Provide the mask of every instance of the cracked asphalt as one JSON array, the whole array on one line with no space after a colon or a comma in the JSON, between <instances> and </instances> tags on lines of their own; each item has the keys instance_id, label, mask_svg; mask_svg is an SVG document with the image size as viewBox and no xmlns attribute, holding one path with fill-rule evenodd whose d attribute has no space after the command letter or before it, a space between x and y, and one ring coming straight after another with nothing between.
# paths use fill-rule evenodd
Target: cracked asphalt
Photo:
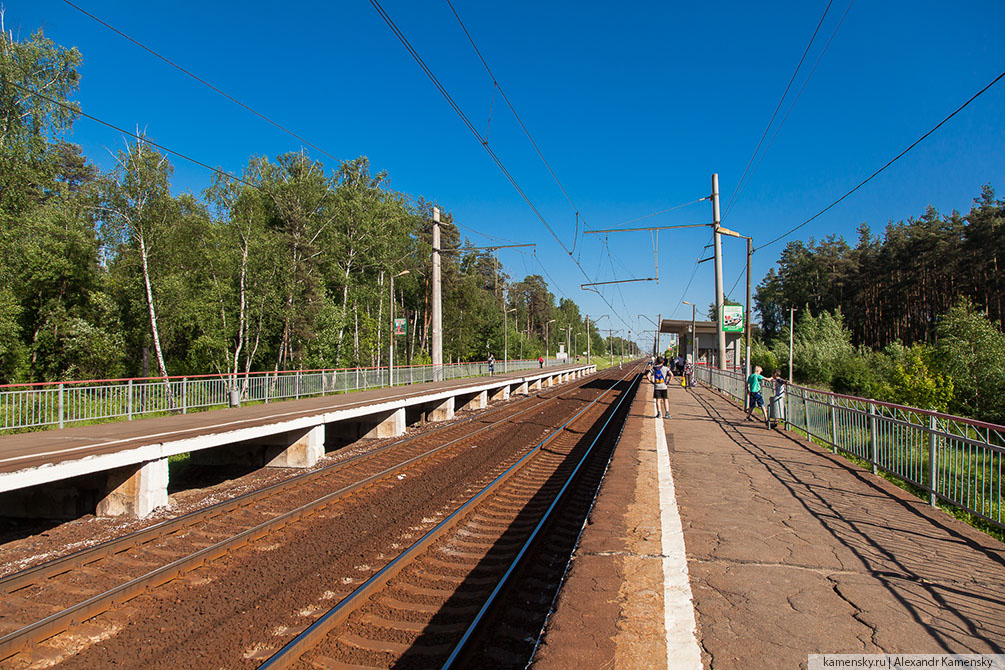
<instances>
[{"instance_id":1,"label":"cracked asphalt","mask_svg":"<svg viewBox=\"0 0 1005 670\"><path fill-rule=\"evenodd\" d=\"M745 422L743 412L710 390L701 389L692 395L674 394L673 420L665 422L674 480L682 520L703 661L706 668L805 667L810 653L1005 653L1005 545L951 517L841 457L783 431L766 429L761 423Z\"/></svg>"}]
</instances>

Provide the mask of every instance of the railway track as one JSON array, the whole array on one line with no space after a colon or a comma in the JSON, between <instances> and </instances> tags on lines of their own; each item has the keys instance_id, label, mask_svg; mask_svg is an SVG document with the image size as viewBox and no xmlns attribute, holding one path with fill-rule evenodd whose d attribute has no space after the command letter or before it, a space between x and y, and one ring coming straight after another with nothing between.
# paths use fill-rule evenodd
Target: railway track
<instances>
[{"instance_id":1,"label":"railway track","mask_svg":"<svg viewBox=\"0 0 1005 670\"><path fill-rule=\"evenodd\" d=\"M373 453L315 471L107 543L0 579L0 659L17 660L10 657L105 611L123 607L124 603L174 581L186 582L185 576L200 568L224 560L270 536L310 518L340 518L349 513L331 513L334 507L345 507L347 499L376 495L423 467L427 470L454 457L450 455L469 450L471 441L484 441L491 432L524 432L547 407L560 402L585 404L586 399L571 397L583 393L590 381L577 387L556 390L480 414L475 417L385 445ZM517 451L497 462L501 468L521 456ZM254 664L256 653L242 655Z\"/></svg>"},{"instance_id":2,"label":"railway track","mask_svg":"<svg viewBox=\"0 0 1005 670\"><path fill-rule=\"evenodd\" d=\"M632 382L619 381L438 524L269 659L260 668L334 668L523 667L534 650L537 634L556 594L559 583L617 439L609 428L623 406L626 412L639 374L631 374ZM624 388L616 400L601 402L621 384ZM604 440L607 449L593 449ZM534 545L543 538L544 547Z\"/></svg>"}]
</instances>

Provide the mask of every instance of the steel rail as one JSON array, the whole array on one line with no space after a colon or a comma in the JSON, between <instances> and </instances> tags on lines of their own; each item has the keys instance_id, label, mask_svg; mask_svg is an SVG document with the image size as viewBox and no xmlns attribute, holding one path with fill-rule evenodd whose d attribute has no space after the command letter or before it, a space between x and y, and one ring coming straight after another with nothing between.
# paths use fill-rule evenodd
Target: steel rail
<instances>
[{"instance_id":1,"label":"steel rail","mask_svg":"<svg viewBox=\"0 0 1005 670\"><path fill-rule=\"evenodd\" d=\"M426 432L396 440L367 452L309 472L295 475L290 478L183 515L73 553L0 578L0 595L6 595L51 576L55 576L120 552L146 544L255 503L269 496L328 475L352 463L375 456L395 447L476 421L514 409L513 405L493 408L464 420L433 428ZM544 391L522 399L518 406L541 397ZM528 410L521 410L499 420L515 417ZM583 387L584 383L569 389ZM556 396L544 402L560 398ZM542 406L535 403L531 408Z\"/></svg>"},{"instance_id":2,"label":"steel rail","mask_svg":"<svg viewBox=\"0 0 1005 670\"><path fill-rule=\"evenodd\" d=\"M389 467L377 473L259 524L115 587L0 638L0 660L7 658L34 643L40 642L149 590L176 578L249 543L313 515L338 502L342 499L375 483L393 476L415 464L437 454L459 442L499 427L520 416L562 399L561 394L542 400L528 407ZM216 513L189 522L188 526L235 509L231 500L219 505L231 505L229 510L217 510L217 506L190 513L195 516L213 509ZM104 543L107 554L108 545L121 542L122 546L114 554L137 544L145 544L157 538L151 538L141 543L121 539ZM428 437L430 433L424 433L384 446L382 450L416 439ZM44 564L38 568L49 566L50 574L59 574L68 571ZM293 486L289 481L275 484L265 490ZM370 453L327 467L339 467L375 452ZM164 522L154 527L162 531L170 522ZM467 423L485 417L478 415L462 422ZM455 423L441 428L445 430L464 424ZM22 572L7 578L9 583ZM89 548L74 555L88 554ZM296 483L303 484L308 479L298 479ZM137 533L142 534L152 529L146 529ZM181 528L173 528L170 532L176 532ZM320 470L306 475L316 475ZM583 388L585 381L576 388ZM540 400L540 393L535 398Z\"/></svg>"},{"instance_id":3,"label":"steel rail","mask_svg":"<svg viewBox=\"0 0 1005 670\"><path fill-rule=\"evenodd\" d=\"M486 614L544 527L550 519L552 513L563 499L567 491L587 460L592 455L594 447L605 435L607 427L617 414L625 400L635 395L631 392L641 377L637 371L635 377L626 392L622 394L604 424L560 489L529 536L464 633L443 665L444 670L451 668L481 623Z\"/></svg>"},{"instance_id":4,"label":"steel rail","mask_svg":"<svg viewBox=\"0 0 1005 670\"><path fill-rule=\"evenodd\" d=\"M288 667L337 627L346 621L354 610L409 565L409 560L431 545L459 522L463 514L513 476L550 442L565 431L570 425L613 390L626 378L634 373L629 373L616 381L599 396L536 445L517 461L456 509L357 588L259 666L259 670L275 670Z\"/></svg>"}]
</instances>

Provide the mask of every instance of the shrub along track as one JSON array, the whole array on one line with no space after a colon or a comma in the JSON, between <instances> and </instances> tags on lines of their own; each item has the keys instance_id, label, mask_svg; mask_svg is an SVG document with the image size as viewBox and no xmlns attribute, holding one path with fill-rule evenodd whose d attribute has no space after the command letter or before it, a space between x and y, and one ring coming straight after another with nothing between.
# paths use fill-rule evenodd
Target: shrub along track
<instances>
[{"instance_id":1,"label":"shrub along track","mask_svg":"<svg viewBox=\"0 0 1005 670\"><path fill-rule=\"evenodd\" d=\"M577 386L556 389L390 445L375 452L299 477L0 580L0 658L2 667L28 667L62 661L62 667L101 667L124 663L132 667L195 666L254 667L316 618L334 600L346 594L387 562L387 555L429 527L472 492L474 482L490 481L565 419L599 394L596 376ZM15 656L27 643L36 645ZM64 630L44 644L36 643Z\"/></svg>"}]
</instances>

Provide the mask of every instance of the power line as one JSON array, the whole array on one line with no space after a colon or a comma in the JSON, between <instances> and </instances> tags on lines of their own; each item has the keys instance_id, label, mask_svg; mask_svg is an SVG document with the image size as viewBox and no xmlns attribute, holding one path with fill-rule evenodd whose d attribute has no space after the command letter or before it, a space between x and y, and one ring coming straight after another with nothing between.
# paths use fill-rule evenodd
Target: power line
<instances>
[{"instance_id":1,"label":"power line","mask_svg":"<svg viewBox=\"0 0 1005 670\"><path fill-rule=\"evenodd\" d=\"M548 222L522 189L513 176L457 104L449 93L396 25L377 0L370 0L372 5L443 97L483 148L506 178L560 246L569 256L580 271L588 280L593 280L565 245ZM607 299L601 295L601 297L615 315L625 323L624 318L620 316Z\"/></svg>"},{"instance_id":2,"label":"power line","mask_svg":"<svg viewBox=\"0 0 1005 670\"><path fill-rule=\"evenodd\" d=\"M803 82L800 88L782 120L778 125L771 139L758 159L753 169L750 173L750 177L741 185L739 185L732 200L738 200L758 169L763 159L769 151L806 87L812 77L849 12L855 1L852 0L849 4L816 61L809 74Z\"/></svg>"},{"instance_id":3,"label":"power line","mask_svg":"<svg viewBox=\"0 0 1005 670\"><path fill-rule=\"evenodd\" d=\"M671 316L675 314L679 308L682 301L686 295L696 275L698 269L701 252L699 252L699 259L697 259L688 282L683 291L680 297L675 303L674 310L671 314ZM714 238L714 232L711 238L710 236L710 243Z\"/></svg>"},{"instance_id":4,"label":"power line","mask_svg":"<svg viewBox=\"0 0 1005 670\"><path fill-rule=\"evenodd\" d=\"M459 228L462 228L472 233L479 235L488 239L493 240L508 242L512 243L513 241L508 239L495 236L484 233L479 231L472 228L466 224L459 224L454 221L453 225Z\"/></svg>"},{"instance_id":5,"label":"power line","mask_svg":"<svg viewBox=\"0 0 1005 670\"><path fill-rule=\"evenodd\" d=\"M805 49L803 54L798 63L769 121L744 171L730 200L725 209L725 212L722 218L725 219L728 215L732 205L757 154L787 94L790 89L805 58L831 6L833 0L829 0L824 12Z\"/></svg>"},{"instance_id":6,"label":"power line","mask_svg":"<svg viewBox=\"0 0 1005 670\"><path fill-rule=\"evenodd\" d=\"M771 245L785 238L831 209L874 178L910 151L942 126L1005 76L1005 72L1001 72L996 78L975 94L930 130L885 164L839 198L812 216L781 235L758 247L756 251Z\"/></svg>"},{"instance_id":7,"label":"power line","mask_svg":"<svg viewBox=\"0 0 1005 670\"><path fill-rule=\"evenodd\" d=\"M459 15L450 0L445 0L448 5L493 82L494 86L499 92L537 153L567 200L576 212L577 231L574 238L573 249L574 250L578 233L578 227L580 211L548 162L519 115L501 87L498 81ZM584 227L588 227L584 216L583 221Z\"/></svg>"},{"instance_id":8,"label":"power line","mask_svg":"<svg viewBox=\"0 0 1005 670\"><path fill-rule=\"evenodd\" d=\"M211 166L194 158L153 141L143 136L127 131L101 119L86 113L74 106L50 97L12 81L7 80L9 84L27 93L43 99L62 108L150 145L170 154L200 166L224 177L244 184L250 187L262 190L259 186L222 170Z\"/></svg>"},{"instance_id":9,"label":"power line","mask_svg":"<svg viewBox=\"0 0 1005 670\"><path fill-rule=\"evenodd\" d=\"M129 41L161 60L231 101L322 154L336 161L341 162L339 158L321 148L265 115L261 113L159 53L75 4L69 0L63 0L64 3Z\"/></svg>"},{"instance_id":10,"label":"power line","mask_svg":"<svg viewBox=\"0 0 1005 670\"><path fill-rule=\"evenodd\" d=\"M617 224L615 226L622 226L662 214L710 199L712 196L707 196L702 198L666 209L649 214Z\"/></svg>"}]
</instances>

